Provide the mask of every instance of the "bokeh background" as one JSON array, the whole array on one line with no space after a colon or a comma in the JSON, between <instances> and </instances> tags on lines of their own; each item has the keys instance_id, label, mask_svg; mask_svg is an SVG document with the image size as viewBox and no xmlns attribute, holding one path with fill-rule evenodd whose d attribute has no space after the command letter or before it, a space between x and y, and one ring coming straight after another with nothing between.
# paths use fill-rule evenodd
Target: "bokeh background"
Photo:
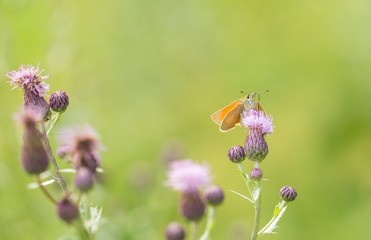
<instances>
[{"instance_id":1,"label":"bokeh background","mask_svg":"<svg viewBox=\"0 0 371 240\"><path fill-rule=\"evenodd\" d=\"M22 92L9 87L4 73L17 68L21 64L38 64L50 77L51 90L66 90L70 97L70 105L51 137L56 148L61 127L90 123L97 130L106 149L103 153L104 181L89 194L95 205L104 207L103 214L106 221L97 234L97 239L164 239L163 232L168 222L174 220L184 222L178 214L177 205L178 194L165 187L167 158L189 158L210 164L215 182L226 190L226 201L217 211L217 222L211 236L212 240L247 239L252 227L253 209L250 204L228 190L246 192L245 188L235 166L227 160L226 153L230 145L243 144L246 133L241 127L227 133L221 133L209 117L214 111L242 96L241 91L271 91L260 98L265 111L274 117L275 133L268 139L270 153L261 165L268 182L264 182L262 224L270 219L281 185L292 185L299 193L297 200L289 206L276 235L268 236L263 239L371 239L370 219L371 209L371 27L371 2L364 0L295 1L189 0L132 0L90 1L0 0L0 206L0 239L55 239L72 234L72 230L55 216L55 210L40 192L25 188L33 179L22 171L19 164L19 152L22 134L11 116L22 109ZM245 168L251 168L253 164L246 159Z\"/></svg>"}]
</instances>

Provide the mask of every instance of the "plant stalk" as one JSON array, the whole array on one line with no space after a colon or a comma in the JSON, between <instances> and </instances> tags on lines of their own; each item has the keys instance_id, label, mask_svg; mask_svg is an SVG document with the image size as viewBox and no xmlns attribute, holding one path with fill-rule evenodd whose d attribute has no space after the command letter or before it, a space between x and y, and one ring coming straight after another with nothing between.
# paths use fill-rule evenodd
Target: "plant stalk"
<instances>
[{"instance_id":1,"label":"plant stalk","mask_svg":"<svg viewBox=\"0 0 371 240\"><path fill-rule=\"evenodd\" d=\"M66 182L64 178L59 169L59 167L53 154L49 140L47 134L46 130L45 125L44 123L41 123L41 127L44 141L47 153L49 157L49 159L52 164L56 174L58 182L65 193L68 194L69 191L68 190Z\"/></svg>"}]
</instances>

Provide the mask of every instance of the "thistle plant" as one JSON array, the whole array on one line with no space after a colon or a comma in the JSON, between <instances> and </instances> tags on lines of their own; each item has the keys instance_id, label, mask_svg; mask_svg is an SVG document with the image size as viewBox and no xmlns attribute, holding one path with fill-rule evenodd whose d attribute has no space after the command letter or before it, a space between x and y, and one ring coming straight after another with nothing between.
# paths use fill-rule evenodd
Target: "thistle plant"
<instances>
[{"instance_id":1,"label":"thistle plant","mask_svg":"<svg viewBox=\"0 0 371 240\"><path fill-rule=\"evenodd\" d=\"M274 209L273 216L272 218L264 227L260 228L260 218L262 207L261 208L262 186L263 175L263 171L261 169L261 164L268 154L269 150L268 145L265 139L266 136L273 133L273 122L271 117L266 115L264 111L260 110L251 109L242 111L241 116L241 123L248 131L248 135L243 146L234 146L229 149L227 155L232 163L236 164L243 179L247 187L248 193L248 197L242 194L234 191L231 191L247 200L254 206L255 213L253 229L251 235L251 240L255 240L264 235L272 234L277 227L277 224L287 208L287 203L294 200L297 195L296 190L288 186L284 186L280 191L281 200ZM253 162L253 168L248 172L246 172L242 164L242 162L247 158Z\"/></svg>"},{"instance_id":2,"label":"thistle plant","mask_svg":"<svg viewBox=\"0 0 371 240\"><path fill-rule=\"evenodd\" d=\"M179 211L182 217L189 223L190 227L189 235L192 240L198 239L203 240L209 239L210 232L214 224L215 218L215 207L221 204L224 199L224 191L218 186L211 184L210 167L205 164L200 164L188 159L186 160L181 160L170 163L166 185L170 187L174 190L180 192L179 205ZM185 240L186 232L181 223L173 222L168 225L166 232L166 240ZM200 237L197 231L197 225L204 217L207 212L207 221L206 226Z\"/></svg>"},{"instance_id":3,"label":"thistle plant","mask_svg":"<svg viewBox=\"0 0 371 240\"><path fill-rule=\"evenodd\" d=\"M24 110L18 118L24 128L23 143L21 149L21 164L25 172L31 175L35 178L35 183L29 184L30 188L38 188L55 207L57 215L59 218L76 229L80 239L94 239L95 233L100 222L102 210L95 207L91 207L86 196L86 192L90 190L96 181L97 174L101 173L99 152L102 147L95 132L92 128L86 126L73 129L66 129L62 131L62 144L58 149L57 153L59 157L64 159L71 163L72 168L64 169L60 169L57 159L55 158L49 138L49 134L60 119L62 114L65 112L69 104L69 98L66 92L62 91L57 91L50 95L49 102L46 99L46 94L49 89L49 85L44 82L50 77L43 74L39 67L21 65L17 70L10 71L5 75L10 79L9 84L15 88L22 88L24 97ZM56 197L49 190L47 186L58 182L63 197ZM63 173L75 173L73 185L69 185ZM51 163L53 170L49 170L49 163Z\"/></svg>"}]
</instances>

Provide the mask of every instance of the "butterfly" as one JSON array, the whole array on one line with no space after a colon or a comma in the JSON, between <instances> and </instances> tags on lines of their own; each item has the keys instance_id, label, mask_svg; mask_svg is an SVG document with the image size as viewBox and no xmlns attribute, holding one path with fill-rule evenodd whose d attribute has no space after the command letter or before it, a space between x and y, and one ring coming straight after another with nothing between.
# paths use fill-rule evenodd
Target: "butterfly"
<instances>
[{"instance_id":1,"label":"butterfly","mask_svg":"<svg viewBox=\"0 0 371 240\"><path fill-rule=\"evenodd\" d=\"M240 123L241 113L244 111L255 110L260 111L264 111L259 103L259 94L255 93L250 93L245 96L241 98L236 100L227 106L217 111L211 115L212 120L218 125L221 132L226 132L234 128L238 124Z\"/></svg>"}]
</instances>

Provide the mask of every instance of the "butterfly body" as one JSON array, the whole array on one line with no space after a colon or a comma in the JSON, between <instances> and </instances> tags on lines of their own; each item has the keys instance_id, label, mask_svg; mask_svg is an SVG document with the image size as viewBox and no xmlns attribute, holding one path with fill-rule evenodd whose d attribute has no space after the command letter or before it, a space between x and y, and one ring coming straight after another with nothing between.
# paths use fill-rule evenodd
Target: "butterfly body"
<instances>
[{"instance_id":1,"label":"butterfly body","mask_svg":"<svg viewBox=\"0 0 371 240\"><path fill-rule=\"evenodd\" d=\"M245 96L241 98L236 100L227 106L213 113L211 117L214 122L218 125L221 132L225 132L233 129L236 125L240 123L241 113L244 111L248 111L253 109L256 110L263 110L258 101L257 100L257 93L250 93Z\"/></svg>"}]
</instances>

